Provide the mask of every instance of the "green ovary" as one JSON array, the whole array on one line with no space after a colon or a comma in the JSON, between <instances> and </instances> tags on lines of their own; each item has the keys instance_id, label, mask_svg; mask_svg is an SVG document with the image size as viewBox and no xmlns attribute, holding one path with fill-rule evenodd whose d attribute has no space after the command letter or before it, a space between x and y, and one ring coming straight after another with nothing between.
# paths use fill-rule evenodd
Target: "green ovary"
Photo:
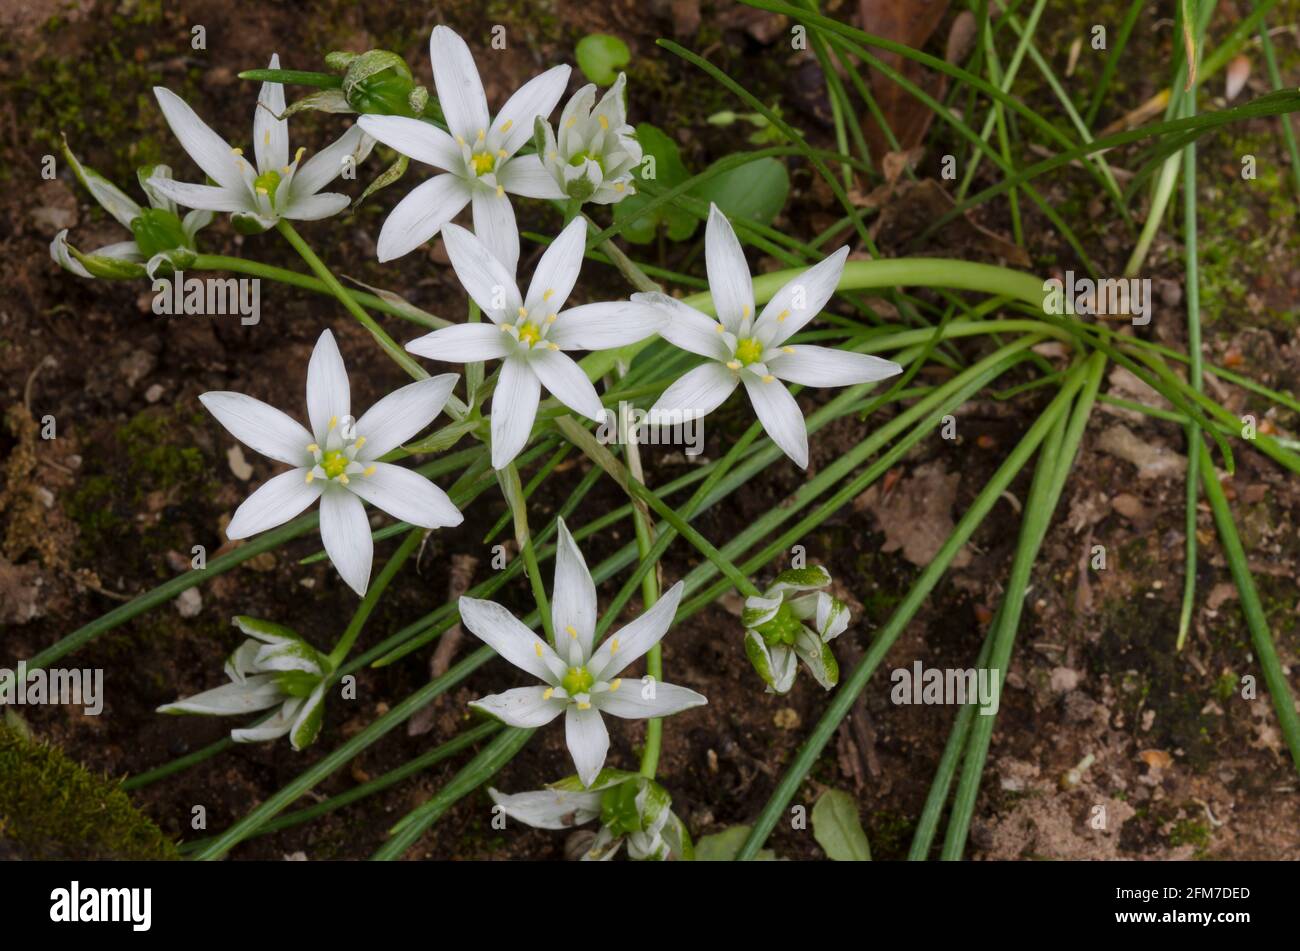
<instances>
[{"instance_id":1,"label":"green ovary","mask_svg":"<svg viewBox=\"0 0 1300 951\"><path fill-rule=\"evenodd\" d=\"M567 694L571 697L588 692L595 682L590 672L583 666L569 668L562 679L561 685Z\"/></svg>"},{"instance_id":2,"label":"green ovary","mask_svg":"<svg viewBox=\"0 0 1300 951\"><path fill-rule=\"evenodd\" d=\"M580 167L589 159L595 162L604 174L605 168L602 155L594 155L585 150L577 153L570 158L568 164L574 167Z\"/></svg>"},{"instance_id":3,"label":"green ovary","mask_svg":"<svg viewBox=\"0 0 1300 951\"><path fill-rule=\"evenodd\" d=\"M181 221L175 214L164 209L148 208L142 210L140 215L132 220L130 227L140 252L148 258L157 253L174 249L189 247L189 242L184 232Z\"/></svg>"},{"instance_id":4,"label":"green ovary","mask_svg":"<svg viewBox=\"0 0 1300 951\"><path fill-rule=\"evenodd\" d=\"M744 338L736 344L735 356L742 364L747 365L758 361L762 355L763 349L762 343L757 338Z\"/></svg>"},{"instance_id":5,"label":"green ovary","mask_svg":"<svg viewBox=\"0 0 1300 951\"><path fill-rule=\"evenodd\" d=\"M346 470L351 461L343 450L329 450L324 453L320 463L328 478L334 479L343 474Z\"/></svg>"},{"instance_id":6,"label":"green ovary","mask_svg":"<svg viewBox=\"0 0 1300 951\"><path fill-rule=\"evenodd\" d=\"M756 628L757 632L769 646L785 645L792 646L795 642L802 628L802 623L794 615L788 604L783 602L774 617Z\"/></svg>"}]
</instances>

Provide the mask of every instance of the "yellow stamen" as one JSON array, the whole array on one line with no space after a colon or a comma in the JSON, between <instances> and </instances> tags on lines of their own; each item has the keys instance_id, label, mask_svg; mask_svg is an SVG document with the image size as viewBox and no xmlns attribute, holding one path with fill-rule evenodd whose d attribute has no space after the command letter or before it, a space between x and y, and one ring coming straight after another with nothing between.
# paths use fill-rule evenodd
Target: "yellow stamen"
<instances>
[{"instance_id":1,"label":"yellow stamen","mask_svg":"<svg viewBox=\"0 0 1300 951\"><path fill-rule=\"evenodd\" d=\"M332 416L329 421L328 430L333 430L337 426L338 420L338 416Z\"/></svg>"},{"instance_id":2,"label":"yellow stamen","mask_svg":"<svg viewBox=\"0 0 1300 951\"><path fill-rule=\"evenodd\" d=\"M554 694L554 688L548 687L543 694L543 699L548 700L552 698Z\"/></svg>"},{"instance_id":3,"label":"yellow stamen","mask_svg":"<svg viewBox=\"0 0 1300 951\"><path fill-rule=\"evenodd\" d=\"M549 324L553 323L557 318L557 314L551 314L547 316L545 323Z\"/></svg>"},{"instance_id":4,"label":"yellow stamen","mask_svg":"<svg viewBox=\"0 0 1300 951\"><path fill-rule=\"evenodd\" d=\"M296 163L300 161L302 157L305 153L305 147L300 147L295 151L294 162Z\"/></svg>"},{"instance_id":5,"label":"yellow stamen","mask_svg":"<svg viewBox=\"0 0 1300 951\"><path fill-rule=\"evenodd\" d=\"M466 144L465 139L460 135L458 134L454 137L457 143L463 146Z\"/></svg>"},{"instance_id":6,"label":"yellow stamen","mask_svg":"<svg viewBox=\"0 0 1300 951\"><path fill-rule=\"evenodd\" d=\"M784 353L791 354L795 352L794 348L790 346L784 346L781 348Z\"/></svg>"},{"instance_id":7,"label":"yellow stamen","mask_svg":"<svg viewBox=\"0 0 1300 951\"><path fill-rule=\"evenodd\" d=\"M520 306L517 312L520 317L528 317L528 310L524 306Z\"/></svg>"},{"instance_id":8,"label":"yellow stamen","mask_svg":"<svg viewBox=\"0 0 1300 951\"><path fill-rule=\"evenodd\" d=\"M553 351L557 351L560 349L558 345L552 342L548 342L547 346L549 350Z\"/></svg>"},{"instance_id":9,"label":"yellow stamen","mask_svg":"<svg viewBox=\"0 0 1300 951\"><path fill-rule=\"evenodd\" d=\"M287 175L290 171L290 167L287 165L283 166L282 167L282 173Z\"/></svg>"},{"instance_id":10,"label":"yellow stamen","mask_svg":"<svg viewBox=\"0 0 1300 951\"><path fill-rule=\"evenodd\" d=\"M727 368L733 370L739 370L742 365L739 361L733 360L726 364Z\"/></svg>"},{"instance_id":11,"label":"yellow stamen","mask_svg":"<svg viewBox=\"0 0 1300 951\"><path fill-rule=\"evenodd\" d=\"M477 133L477 141L483 141L485 137L485 129L480 128Z\"/></svg>"},{"instance_id":12,"label":"yellow stamen","mask_svg":"<svg viewBox=\"0 0 1300 951\"><path fill-rule=\"evenodd\" d=\"M271 135L269 129L264 132L264 144L270 144Z\"/></svg>"},{"instance_id":13,"label":"yellow stamen","mask_svg":"<svg viewBox=\"0 0 1300 951\"><path fill-rule=\"evenodd\" d=\"M566 626L565 630L570 636L572 638L576 639L578 635L576 629L571 625Z\"/></svg>"},{"instance_id":14,"label":"yellow stamen","mask_svg":"<svg viewBox=\"0 0 1300 951\"><path fill-rule=\"evenodd\" d=\"M571 117L566 121L565 126L567 128L572 128L576 123L576 117Z\"/></svg>"},{"instance_id":15,"label":"yellow stamen","mask_svg":"<svg viewBox=\"0 0 1300 951\"><path fill-rule=\"evenodd\" d=\"M356 448L360 448L364 445L366 441L366 437L361 436L356 439L354 444Z\"/></svg>"},{"instance_id":16,"label":"yellow stamen","mask_svg":"<svg viewBox=\"0 0 1300 951\"><path fill-rule=\"evenodd\" d=\"M236 147L231 149L233 155L242 156L243 152L242 148Z\"/></svg>"},{"instance_id":17,"label":"yellow stamen","mask_svg":"<svg viewBox=\"0 0 1300 951\"><path fill-rule=\"evenodd\" d=\"M721 334L725 332L725 327L721 324L716 324L714 329L716 333Z\"/></svg>"},{"instance_id":18,"label":"yellow stamen","mask_svg":"<svg viewBox=\"0 0 1300 951\"><path fill-rule=\"evenodd\" d=\"M555 292L553 288L549 288L544 291L543 300L549 300L553 296Z\"/></svg>"},{"instance_id":19,"label":"yellow stamen","mask_svg":"<svg viewBox=\"0 0 1300 951\"><path fill-rule=\"evenodd\" d=\"M542 646L540 641L536 641L534 646L536 654L539 658L543 656L543 651Z\"/></svg>"},{"instance_id":20,"label":"yellow stamen","mask_svg":"<svg viewBox=\"0 0 1300 951\"><path fill-rule=\"evenodd\" d=\"M616 692L621 685L622 680L621 678L617 678L611 683L609 688L610 692Z\"/></svg>"},{"instance_id":21,"label":"yellow stamen","mask_svg":"<svg viewBox=\"0 0 1300 951\"><path fill-rule=\"evenodd\" d=\"M620 192L625 191L625 183L620 181L615 183L613 187L615 191Z\"/></svg>"},{"instance_id":22,"label":"yellow stamen","mask_svg":"<svg viewBox=\"0 0 1300 951\"><path fill-rule=\"evenodd\" d=\"M579 710L586 710L591 708L591 702L578 702L577 706Z\"/></svg>"},{"instance_id":23,"label":"yellow stamen","mask_svg":"<svg viewBox=\"0 0 1300 951\"><path fill-rule=\"evenodd\" d=\"M503 159L508 156L508 152L503 149L499 149L497 153L498 157Z\"/></svg>"},{"instance_id":24,"label":"yellow stamen","mask_svg":"<svg viewBox=\"0 0 1300 951\"><path fill-rule=\"evenodd\" d=\"M616 636L611 639L610 652L611 656L615 654L619 647L618 637Z\"/></svg>"},{"instance_id":25,"label":"yellow stamen","mask_svg":"<svg viewBox=\"0 0 1300 951\"><path fill-rule=\"evenodd\" d=\"M377 470L377 465L371 465L364 470L362 474L368 477L373 475Z\"/></svg>"},{"instance_id":26,"label":"yellow stamen","mask_svg":"<svg viewBox=\"0 0 1300 951\"><path fill-rule=\"evenodd\" d=\"M268 191L265 187L259 186L255 189L258 194L265 195L269 195Z\"/></svg>"},{"instance_id":27,"label":"yellow stamen","mask_svg":"<svg viewBox=\"0 0 1300 951\"><path fill-rule=\"evenodd\" d=\"M790 316L790 311L787 309L778 314L777 320L782 322Z\"/></svg>"},{"instance_id":28,"label":"yellow stamen","mask_svg":"<svg viewBox=\"0 0 1300 951\"><path fill-rule=\"evenodd\" d=\"M306 447L308 452L314 453L320 450L317 444L313 443Z\"/></svg>"},{"instance_id":29,"label":"yellow stamen","mask_svg":"<svg viewBox=\"0 0 1300 951\"><path fill-rule=\"evenodd\" d=\"M306 472L305 480L306 484L311 484L314 479L314 473L310 470Z\"/></svg>"},{"instance_id":30,"label":"yellow stamen","mask_svg":"<svg viewBox=\"0 0 1300 951\"><path fill-rule=\"evenodd\" d=\"M604 130L608 130L609 126L609 122L607 117L603 114L597 116L598 121L603 131Z\"/></svg>"},{"instance_id":31,"label":"yellow stamen","mask_svg":"<svg viewBox=\"0 0 1300 951\"><path fill-rule=\"evenodd\" d=\"M508 131L513 125L513 120L507 119L502 125L500 131L504 133Z\"/></svg>"},{"instance_id":32,"label":"yellow stamen","mask_svg":"<svg viewBox=\"0 0 1300 951\"><path fill-rule=\"evenodd\" d=\"M771 383L775 381L775 377L769 374L770 375L764 375L761 379L763 383Z\"/></svg>"},{"instance_id":33,"label":"yellow stamen","mask_svg":"<svg viewBox=\"0 0 1300 951\"><path fill-rule=\"evenodd\" d=\"M742 316L747 319L750 315L751 311L750 305L744 305L742 308Z\"/></svg>"},{"instance_id":34,"label":"yellow stamen","mask_svg":"<svg viewBox=\"0 0 1300 951\"><path fill-rule=\"evenodd\" d=\"M340 483L345 486L349 484L349 479L346 473L342 474L338 477Z\"/></svg>"},{"instance_id":35,"label":"yellow stamen","mask_svg":"<svg viewBox=\"0 0 1300 951\"><path fill-rule=\"evenodd\" d=\"M496 191L497 196L500 197L504 195L505 191L503 185L498 185Z\"/></svg>"}]
</instances>

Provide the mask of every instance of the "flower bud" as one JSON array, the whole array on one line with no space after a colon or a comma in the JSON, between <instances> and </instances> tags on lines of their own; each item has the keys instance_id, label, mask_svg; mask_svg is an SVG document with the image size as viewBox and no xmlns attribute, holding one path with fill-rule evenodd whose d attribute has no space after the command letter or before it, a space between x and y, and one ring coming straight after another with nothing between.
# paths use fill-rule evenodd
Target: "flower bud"
<instances>
[{"instance_id":1,"label":"flower bud","mask_svg":"<svg viewBox=\"0 0 1300 951\"><path fill-rule=\"evenodd\" d=\"M371 50L349 60L342 83L342 91L349 105L359 113L419 117L428 99L428 91L415 84L410 69L402 58L396 54L385 50Z\"/></svg>"}]
</instances>

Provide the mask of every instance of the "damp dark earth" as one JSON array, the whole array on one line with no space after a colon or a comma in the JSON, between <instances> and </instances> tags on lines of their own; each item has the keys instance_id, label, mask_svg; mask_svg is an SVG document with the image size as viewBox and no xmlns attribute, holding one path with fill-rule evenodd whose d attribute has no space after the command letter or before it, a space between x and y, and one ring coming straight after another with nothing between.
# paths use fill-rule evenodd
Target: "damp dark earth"
<instances>
[{"instance_id":1,"label":"damp dark earth","mask_svg":"<svg viewBox=\"0 0 1300 951\"><path fill-rule=\"evenodd\" d=\"M581 859L621 845L618 858L1300 860L1300 480L1300 237L1297 230L1300 3L828 1L818 5L670 0L311 3L30 2L0 8L0 239L5 261L0 328L0 857L19 859ZM644 411L705 363L735 392L708 401L694 448L682 438L636 445L584 414L571 391ZM475 136L473 100L430 65L436 27L464 40L494 118L520 86L562 65L552 100ZM362 444L366 407L428 375L459 374L444 408L372 460ZM194 236L179 232L190 204L155 215L137 170L162 164L175 182L235 191L212 172L249 167L243 207L220 207ZM231 432L201 394L244 393L303 423L303 459L271 457ZM288 106L315 94L327 108L293 110L284 165L254 166L254 112L274 53ZM442 228L395 250L397 205L438 174L471 191ZM683 580L686 594L660 645L603 678L598 643L628 632ZM349 558L374 543L360 580L329 520L390 462L421 483L348 522ZM290 465L322 504L297 509L244 535L236 510ZM168 715L157 708L257 676L276 700L235 716ZM535 268L559 260L565 233L589 240L566 312L528 289ZM814 267L840 250L838 290L786 343L784 282L816 297ZM569 530L595 578L595 633L553 576ZM169 89L225 141L199 165L175 134L154 87ZM307 377L325 330L346 366L352 405L333 415ZM466 593L538 632L493 657ZM463 361L440 336L427 354L404 346L440 328L477 322L502 328ZM530 401L512 366L541 366L541 410L509 458L510 427ZM537 724L500 723L475 701L525 687ZM306 162L347 132L355 149L311 196ZM553 341L579 306L612 303L620 324ZM600 782L583 784L593 749L574 733L603 708L608 740ZM500 796L541 791L567 805L536 829ZM96 174L143 206L117 220L85 185ZM566 126L566 105L590 83L610 109ZM421 527L428 480L464 515ZM754 280L749 298L724 278L726 232ZM231 742L268 713L294 721L273 739ZM144 254L132 271L92 252L130 239ZM784 372L816 345L857 359ZM498 200L517 226L517 267L482 264L510 251ZM628 712L677 699L681 709L655 721Z\"/></svg>"}]
</instances>

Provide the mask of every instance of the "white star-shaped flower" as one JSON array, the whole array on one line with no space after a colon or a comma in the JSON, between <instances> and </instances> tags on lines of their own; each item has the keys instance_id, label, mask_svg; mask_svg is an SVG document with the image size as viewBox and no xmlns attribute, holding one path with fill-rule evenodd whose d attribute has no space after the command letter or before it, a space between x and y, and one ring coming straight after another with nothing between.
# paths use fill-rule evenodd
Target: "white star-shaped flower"
<instances>
[{"instance_id":1,"label":"white star-shaped flower","mask_svg":"<svg viewBox=\"0 0 1300 951\"><path fill-rule=\"evenodd\" d=\"M563 309L578 277L583 258L587 226L581 217L571 222L541 256L525 297L521 297L512 272L474 235L454 224L444 227L444 243L458 279L491 322L459 324L437 330L406 344L407 351L435 360L454 363L499 359L503 360L491 407L492 465L499 470L509 464L527 443L536 415L542 385L569 408L599 423L605 420L605 410L593 384L566 351L583 350L596 351L620 347L646 338L664 326L665 318L654 305L632 301L594 303Z\"/></svg>"},{"instance_id":2,"label":"white star-shaped flower","mask_svg":"<svg viewBox=\"0 0 1300 951\"><path fill-rule=\"evenodd\" d=\"M397 116L365 115L357 121L367 133L402 154L446 172L419 185L397 204L383 225L376 247L380 262L400 257L427 241L467 205L471 203L475 231L513 275L519 258L519 235L508 194L547 199L565 198L537 155L515 156L532 137L536 118L548 116L564 92L571 68L566 65L557 66L523 84L508 100L494 119L490 118L485 92L472 55L463 39L449 27L435 26L429 43L436 92L449 132L421 120Z\"/></svg>"},{"instance_id":3,"label":"white star-shaped flower","mask_svg":"<svg viewBox=\"0 0 1300 951\"><path fill-rule=\"evenodd\" d=\"M567 744L583 786L591 786L603 767L610 742L601 713L632 719L664 717L707 702L706 698L693 690L648 678L626 681L618 675L665 637L676 612L685 585L679 581L641 616L596 646L594 642L597 609L595 585L584 559L563 521L558 519L559 530L551 614L558 646L554 649L499 604L461 596L458 607L465 626L509 662L544 681L541 685L513 689L472 702L472 706L516 727L540 727L565 713Z\"/></svg>"},{"instance_id":4,"label":"white star-shaped flower","mask_svg":"<svg viewBox=\"0 0 1300 951\"><path fill-rule=\"evenodd\" d=\"M899 364L874 356L810 345L786 345L787 340L815 318L835 291L849 251L846 246L788 282L774 295L755 320L752 281L741 246L726 216L714 204L711 208L706 229L706 265L717 321L665 294L635 294L633 300L654 303L671 318L659 334L679 348L710 358L708 362L684 374L661 395L649 415L691 413L700 417L719 407L742 382L760 421L771 439L802 469L808 466L807 424L795 399L781 381L816 387L843 386L886 379L901 372Z\"/></svg>"},{"instance_id":5,"label":"white star-shaped flower","mask_svg":"<svg viewBox=\"0 0 1300 951\"><path fill-rule=\"evenodd\" d=\"M165 178L152 178L149 184L159 193L185 207L234 214L236 224L248 232L272 228L278 219L319 220L340 212L351 203L346 195L319 191L341 174L346 166L363 161L375 144L358 126L352 126L332 144L302 164L303 148L289 161L288 120L281 117L286 109L282 83L264 82L254 115L253 138L256 166L249 163L240 148L233 148L206 124L182 99L161 86L153 89L168 124L187 153L216 185L184 183ZM271 57L270 68L279 69L278 55Z\"/></svg>"},{"instance_id":6,"label":"white star-shaped flower","mask_svg":"<svg viewBox=\"0 0 1300 951\"><path fill-rule=\"evenodd\" d=\"M547 123L542 124L544 140L541 147L545 166L565 194L573 198L598 204L613 204L634 193L633 172L642 159L642 149L635 136L635 129L627 123L624 95L626 76L621 72L616 81L597 104L595 84L584 86L566 104L560 116L558 133Z\"/></svg>"},{"instance_id":7,"label":"white star-shaped flower","mask_svg":"<svg viewBox=\"0 0 1300 951\"><path fill-rule=\"evenodd\" d=\"M222 391L205 392L199 400L233 436L258 453L293 467L267 481L239 506L226 531L230 539L244 538L282 524L319 499L322 543L341 577L361 596L367 589L374 548L363 500L412 525L433 529L458 525L464 518L443 490L412 470L377 460L427 426L445 405L458 375L446 374L409 384L380 399L360 419L352 420L349 379L332 332L325 330L316 343L307 372L307 406L311 431L281 411L245 394Z\"/></svg>"}]
</instances>

